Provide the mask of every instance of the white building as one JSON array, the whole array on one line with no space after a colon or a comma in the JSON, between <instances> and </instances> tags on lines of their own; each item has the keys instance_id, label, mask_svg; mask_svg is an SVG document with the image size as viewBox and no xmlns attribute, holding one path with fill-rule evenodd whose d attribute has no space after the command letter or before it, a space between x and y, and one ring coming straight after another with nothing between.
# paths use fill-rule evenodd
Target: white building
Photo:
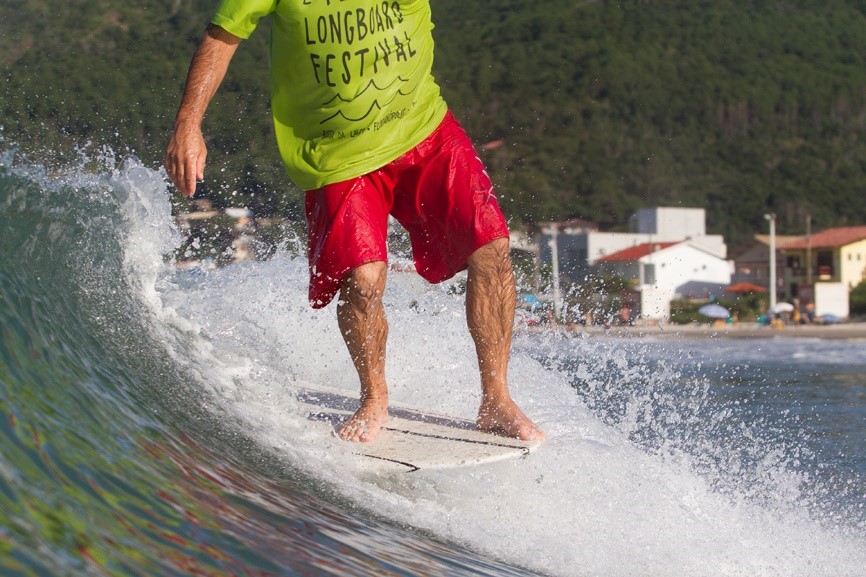
<instances>
[{"instance_id":1,"label":"white building","mask_svg":"<svg viewBox=\"0 0 866 577\"><path fill-rule=\"evenodd\" d=\"M578 283L594 272L599 264L604 263L603 269L636 281L636 288L641 291L642 315L647 318L667 318L669 314L669 301L674 298L711 294L721 294L721 288L730 282L732 266L727 260L727 247L721 235L706 235L705 210L701 208L655 207L640 210L631 217L629 224L630 232L600 232L594 223L579 220L542 224L539 240L539 258L542 263L551 263L556 254L559 275Z\"/></svg>"},{"instance_id":2,"label":"white building","mask_svg":"<svg viewBox=\"0 0 866 577\"><path fill-rule=\"evenodd\" d=\"M541 262L552 262L551 242L556 242L560 273L575 280L581 280L590 272L597 261L606 256L641 244L679 242L686 240L723 260L727 255L727 247L721 235L706 235L704 208L655 207L640 210L630 218L631 232L600 232L594 224L584 221L570 221L559 223L546 223L542 225L539 243Z\"/></svg>"},{"instance_id":3,"label":"white building","mask_svg":"<svg viewBox=\"0 0 866 577\"><path fill-rule=\"evenodd\" d=\"M665 319L670 317L670 300L682 298L708 298L712 296L721 296L723 288L730 284L733 264L707 250L703 246L690 241L680 242L646 243L625 249L598 259L595 269L602 274L614 274L631 281L641 296L641 317L653 319Z\"/></svg>"}]
</instances>

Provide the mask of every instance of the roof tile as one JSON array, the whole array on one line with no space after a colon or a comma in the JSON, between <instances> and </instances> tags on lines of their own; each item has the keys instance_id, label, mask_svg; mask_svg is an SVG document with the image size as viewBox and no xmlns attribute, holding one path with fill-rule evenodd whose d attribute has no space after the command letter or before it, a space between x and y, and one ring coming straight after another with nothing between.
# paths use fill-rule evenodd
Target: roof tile
<instances>
[{"instance_id":1,"label":"roof tile","mask_svg":"<svg viewBox=\"0 0 866 577\"><path fill-rule=\"evenodd\" d=\"M853 226L851 227L840 227L827 229L811 235L811 248L815 249L826 248L839 248L859 241L866 240L866 226ZM792 250L809 248L809 237L804 236L792 241L781 244L776 248L783 250L788 249Z\"/></svg>"},{"instance_id":2,"label":"roof tile","mask_svg":"<svg viewBox=\"0 0 866 577\"><path fill-rule=\"evenodd\" d=\"M678 242L655 242L653 243L642 243L607 255L598 259L597 262L622 262L635 261L654 252L660 251L680 243Z\"/></svg>"}]
</instances>

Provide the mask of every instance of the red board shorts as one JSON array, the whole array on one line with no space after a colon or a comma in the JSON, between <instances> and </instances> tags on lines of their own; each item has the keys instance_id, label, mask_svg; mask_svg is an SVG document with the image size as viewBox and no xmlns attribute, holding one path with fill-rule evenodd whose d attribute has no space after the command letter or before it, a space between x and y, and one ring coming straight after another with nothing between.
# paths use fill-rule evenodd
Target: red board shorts
<instances>
[{"instance_id":1,"label":"red board shorts","mask_svg":"<svg viewBox=\"0 0 866 577\"><path fill-rule=\"evenodd\" d=\"M365 263L376 261L387 262L387 237L388 215L392 215L409 233L416 269L421 276L431 283L444 281L466 268L469 256L477 249L494 240L509 237L507 226L494 194L492 184L471 142L450 111L433 133L416 147L385 166L366 175L306 192L306 212L310 277L309 300L314 309L327 306L339 290L341 281L347 273Z\"/></svg>"}]
</instances>

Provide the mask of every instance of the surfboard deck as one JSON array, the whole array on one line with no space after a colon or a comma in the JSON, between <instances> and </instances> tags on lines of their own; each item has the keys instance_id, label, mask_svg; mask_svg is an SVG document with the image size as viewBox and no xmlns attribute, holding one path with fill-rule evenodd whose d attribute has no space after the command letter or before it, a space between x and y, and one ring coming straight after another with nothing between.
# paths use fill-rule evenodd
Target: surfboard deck
<instances>
[{"instance_id":1,"label":"surfboard deck","mask_svg":"<svg viewBox=\"0 0 866 577\"><path fill-rule=\"evenodd\" d=\"M473 421L433 413L420 409L392 404L389 408L390 417L377 438L369 443L352 443L353 452L365 458L365 464L378 472L406 472L474 466L510 459L525 457L542 443L535 441L522 441L478 431ZM336 391L304 388L296 392L296 398L302 404L308 419L335 433L339 427L357 408L358 400Z\"/></svg>"}]
</instances>

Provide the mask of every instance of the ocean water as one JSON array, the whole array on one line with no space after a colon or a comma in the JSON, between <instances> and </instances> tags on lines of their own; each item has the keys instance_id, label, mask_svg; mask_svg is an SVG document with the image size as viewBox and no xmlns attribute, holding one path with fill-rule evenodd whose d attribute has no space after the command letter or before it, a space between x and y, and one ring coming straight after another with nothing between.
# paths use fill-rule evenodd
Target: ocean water
<instances>
[{"instance_id":1,"label":"ocean water","mask_svg":"<svg viewBox=\"0 0 866 577\"><path fill-rule=\"evenodd\" d=\"M125 575L392 576L863 576L866 572L866 359L863 341L609 338L517 333L510 370L514 396L550 436L544 447L527 459L459 470L381 476L366 469L346 444L310 428L294 397L299 388L312 383L356 393L356 380L336 327L333 308L313 312L306 304L306 264L291 238L273 259L206 271L177 271L166 256L179 244L162 175L131 158L88 158L72 169L51 169L7 151L0 154L0 278L2 326L0 372L0 574L12 576ZM391 328L388 370L394 401L472 418L480 397L461 298L406 273L393 273L386 296Z\"/></svg>"}]
</instances>

